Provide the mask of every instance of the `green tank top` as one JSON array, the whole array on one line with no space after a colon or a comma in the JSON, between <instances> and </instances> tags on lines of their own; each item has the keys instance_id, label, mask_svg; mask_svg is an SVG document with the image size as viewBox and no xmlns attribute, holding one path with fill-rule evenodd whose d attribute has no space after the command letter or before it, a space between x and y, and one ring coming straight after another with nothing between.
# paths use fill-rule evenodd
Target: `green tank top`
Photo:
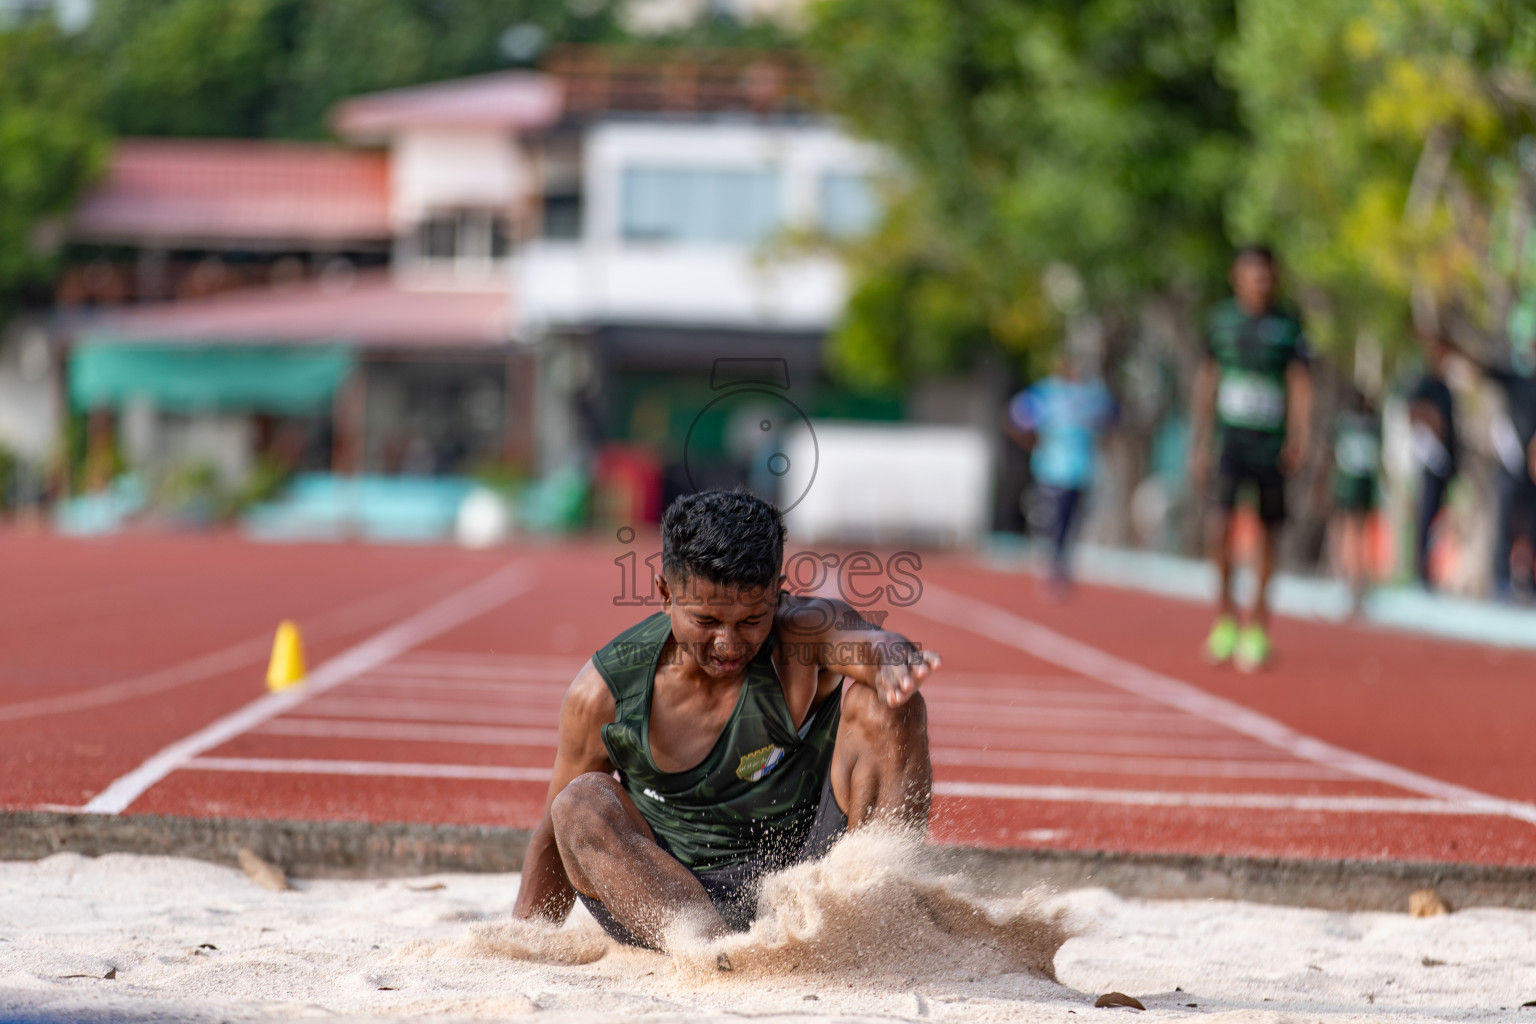
<instances>
[{"instance_id":1,"label":"green tank top","mask_svg":"<svg viewBox=\"0 0 1536 1024\"><path fill-rule=\"evenodd\" d=\"M651 758L648 725L657 662L671 634L669 617L659 612L624 632L596 653L592 659L615 700L615 721L602 727L602 740L625 788L657 836L685 866L700 872L756 861L789 863L806 841L828 776L840 716L841 686L807 721L803 735L793 722L771 657L777 638L772 633L748 667L737 704L710 753L697 766L675 774L659 770Z\"/></svg>"},{"instance_id":2,"label":"green tank top","mask_svg":"<svg viewBox=\"0 0 1536 1024\"><path fill-rule=\"evenodd\" d=\"M1266 462L1278 459L1287 435L1287 372L1292 362L1306 362L1310 359L1309 347L1299 318L1275 309L1253 318L1232 298L1214 309L1207 327L1208 352L1219 363L1219 381L1216 405L1217 422L1225 441L1243 446L1253 460Z\"/></svg>"}]
</instances>

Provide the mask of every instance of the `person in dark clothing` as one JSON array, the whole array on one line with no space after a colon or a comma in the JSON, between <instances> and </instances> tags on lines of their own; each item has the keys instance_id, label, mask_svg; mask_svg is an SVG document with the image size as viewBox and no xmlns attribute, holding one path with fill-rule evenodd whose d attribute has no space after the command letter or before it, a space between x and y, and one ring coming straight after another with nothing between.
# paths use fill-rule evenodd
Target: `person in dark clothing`
<instances>
[{"instance_id":1,"label":"person in dark clothing","mask_svg":"<svg viewBox=\"0 0 1536 1024\"><path fill-rule=\"evenodd\" d=\"M1522 538L1536 549L1536 376L1511 367L1490 364L1452 347L1504 393L1505 411L1494 423L1492 441L1500 468L1498 484L1498 523L1492 564L1495 598L1509 601L1514 595L1512 560L1516 542ZM1530 355L1528 363L1536 363L1536 335L1523 342ZM1523 571L1522 587L1532 587L1531 569L1528 565Z\"/></svg>"},{"instance_id":2,"label":"person in dark clothing","mask_svg":"<svg viewBox=\"0 0 1536 1024\"><path fill-rule=\"evenodd\" d=\"M1484 367L1484 374L1504 391L1507 414L1494 425L1494 446L1500 464L1498 524L1493 555L1494 595L1501 600L1509 600L1514 594L1512 558L1516 541L1522 537L1529 546L1536 547L1536 378L1504 367ZM1533 587L1532 570L1528 564L1523 571L1522 589Z\"/></svg>"},{"instance_id":3,"label":"person in dark clothing","mask_svg":"<svg viewBox=\"0 0 1536 1024\"><path fill-rule=\"evenodd\" d=\"M1432 525L1442 509L1449 484L1456 472L1459 451L1454 398L1445 378L1445 368L1450 349L1442 337L1432 334L1424 337L1425 369L1408 396L1410 422L1412 430L1412 455L1419 472L1420 483L1416 511L1415 555L1414 569L1417 580L1426 588L1433 588L1428 556Z\"/></svg>"}]
</instances>

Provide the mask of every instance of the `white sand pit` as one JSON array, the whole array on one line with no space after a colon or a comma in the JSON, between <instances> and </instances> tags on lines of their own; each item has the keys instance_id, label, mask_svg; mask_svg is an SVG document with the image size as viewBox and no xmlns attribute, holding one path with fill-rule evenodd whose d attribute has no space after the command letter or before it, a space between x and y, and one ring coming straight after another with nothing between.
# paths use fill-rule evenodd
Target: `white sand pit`
<instances>
[{"instance_id":1,"label":"white sand pit","mask_svg":"<svg viewBox=\"0 0 1536 1024\"><path fill-rule=\"evenodd\" d=\"M291 893L263 890L238 870L183 859L114 855L91 859L64 853L39 862L0 863L0 1019L260 1021L292 1018L490 1020L774 1021L1088 1021L1128 1015L1168 1020L1263 1021L1536 1021L1536 961L1536 912L1481 909L1419 920L1404 914L1347 914L1227 902L1128 900L1099 889L981 899L927 869L922 850L889 837L855 836L820 864L792 869L765 884L762 916L751 932L712 943L693 942L672 957L613 945L581 910L559 931L510 921L516 875L444 875L388 881L298 881ZM1148 1010L1093 1008L1096 996L1112 990L1138 997Z\"/></svg>"}]
</instances>

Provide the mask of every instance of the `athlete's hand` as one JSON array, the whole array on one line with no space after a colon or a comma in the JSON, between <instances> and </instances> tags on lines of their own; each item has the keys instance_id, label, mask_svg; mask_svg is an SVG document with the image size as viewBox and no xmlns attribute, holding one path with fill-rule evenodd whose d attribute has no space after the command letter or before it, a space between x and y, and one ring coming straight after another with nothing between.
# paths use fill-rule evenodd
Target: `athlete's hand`
<instances>
[{"instance_id":1,"label":"athlete's hand","mask_svg":"<svg viewBox=\"0 0 1536 1024\"><path fill-rule=\"evenodd\" d=\"M933 650L913 651L905 664L881 665L876 673L875 688L880 699L892 707L897 707L907 702L918 690L920 686L941 664L941 657Z\"/></svg>"}]
</instances>

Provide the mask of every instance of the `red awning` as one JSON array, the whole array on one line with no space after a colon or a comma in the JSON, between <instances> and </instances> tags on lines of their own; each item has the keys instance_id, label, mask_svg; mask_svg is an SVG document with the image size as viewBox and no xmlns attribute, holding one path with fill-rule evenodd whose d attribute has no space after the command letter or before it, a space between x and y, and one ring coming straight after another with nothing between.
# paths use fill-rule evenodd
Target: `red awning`
<instances>
[{"instance_id":1,"label":"red awning","mask_svg":"<svg viewBox=\"0 0 1536 1024\"><path fill-rule=\"evenodd\" d=\"M102 342L208 345L240 344L344 344L362 348L426 349L475 348L503 345L509 340L509 299L507 291L477 290L418 290L402 286L386 273L359 274L349 285L311 283L284 288L250 288L222 293L208 298L123 308L76 323L74 332L79 338Z\"/></svg>"},{"instance_id":2,"label":"red awning","mask_svg":"<svg viewBox=\"0 0 1536 1024\"><path fill-rule=\"evenodd\" d=\"M77 208L70 233L76 240L138 245L207 245L223 248L242 244L267 248L308 244L383 243L391 238L387 155L332 146L245 140L173 140L125 139L116 144L105 181L88 192Z\"/></svg>"}]
</instances>

